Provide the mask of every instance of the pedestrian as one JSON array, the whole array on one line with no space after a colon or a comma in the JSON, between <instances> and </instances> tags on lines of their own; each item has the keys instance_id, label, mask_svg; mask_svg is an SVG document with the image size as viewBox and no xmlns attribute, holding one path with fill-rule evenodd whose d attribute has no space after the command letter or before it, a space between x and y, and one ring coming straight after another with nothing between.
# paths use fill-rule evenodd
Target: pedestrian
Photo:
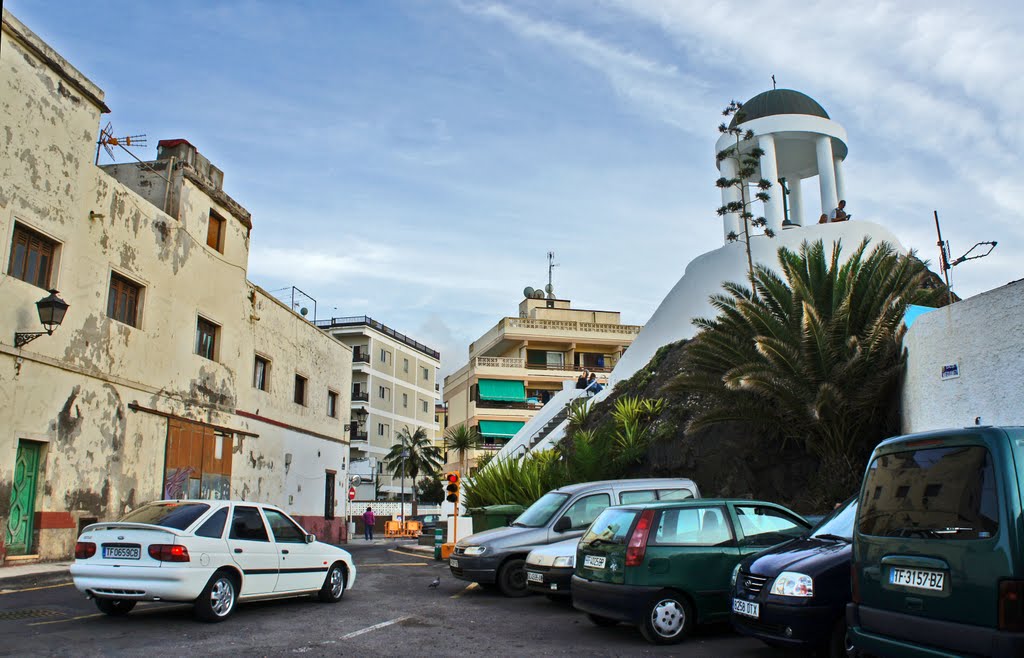
<instances>
[{"instance_id":1,"label":"pedestrian","mask_svg":"<svg viewBox=\"0 0 1024 658\"><path fill-rule=\"evenodd\" d=\"M585 389L588 384L588 372L585 368L577 380L576 385L576 389Z\"/></svg>"},{"instance_id":2,"label":"pedestrian","mask_svg":"<svg viewBox=\"0 0 1024 658\"><path fill-rule=\"evenodd\" d=\"M591 373L588 385L587 384L586 391L592 395L598 393L604 388L597 379L596 373Z\"/></svg>"},{"instance_id":3,"label":"pedestrian","mask_svg":"<svg viewBox=\"0 0 1024 658\"><path fill-rule=\"evenodd\" d=\"M853 216L849 214L845 211L846 204L846 200L840 200L837 207L832 211L829 217L829 222L836 222L847 221Z\"/></svg>"},{"instance_id":4,"label":"pedestrian","mask_svg":"<svg viewBox=\"0 0 1024 658\"><path fill-rule=\"evenodd\" d=\"M364 536L365 540L369 541L373 540L373 532L375 521L375 516L370 506L368 506L362 516L364 523Z\"/></svg>"}]
</instances>

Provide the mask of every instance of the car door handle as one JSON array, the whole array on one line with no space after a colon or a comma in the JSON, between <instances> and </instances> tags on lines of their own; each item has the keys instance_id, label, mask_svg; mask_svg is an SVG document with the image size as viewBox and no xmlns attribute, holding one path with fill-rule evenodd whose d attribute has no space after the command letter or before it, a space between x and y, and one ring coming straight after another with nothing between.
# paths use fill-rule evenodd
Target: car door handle
<instances>
[{"instance_id":1,"label":"car door handle","mask_svg":"<svg viewBox=\"0 0 1024 658\"><path fill-rule=\"evenodd\" d=\"M286 549L285 549L280 552L283 554L289 554L289 551Z\"/></svg>"},{"instance_id":2,"label":"car door handle","mask_svg":"<svg viewBox=\"0 0 1024 658\"><path fill-rule=\"evenodd\" d=\"M243 549L239 548L235 548L234 551L235 554L239 554L243 553Z\"/></svg>"}]
</instances>

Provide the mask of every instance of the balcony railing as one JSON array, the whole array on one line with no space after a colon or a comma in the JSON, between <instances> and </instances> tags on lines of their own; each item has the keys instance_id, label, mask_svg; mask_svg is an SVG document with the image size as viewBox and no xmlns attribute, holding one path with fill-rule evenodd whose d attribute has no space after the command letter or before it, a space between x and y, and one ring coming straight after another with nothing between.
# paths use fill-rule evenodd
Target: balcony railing
<instances>
[{"instance_id":1,"label":"balcony railing","mask_svg":"<svg viewBox=\"0 0 1024 658\"><path fill-rule=\"evenodd\" d=\"M350 433L350 441L368 441L368 433L365 431L355 431Z\"/></svg>"},{"instance_id":2,"label":"balcony railing","mask_svg":"<svg viewBox=\"0 0 1024 658\"><path fill-rule=\"evenodd\" d=\"M642 326L619 324L582 322L566 320L550 320L514 317L506 317L501 320L480 339L471 344L469 349L471 353L476 349L477 345L486 346L505 333L542 332L557 332L563 334L572 334L574 338L585 338L586 334L602 334L606 337L615 336L629 337L630 341L640 332Z\"/></svg>"},{"instance_id":3,"label":"balcony railing","mask_svg":"<svg viewBox=\"0 0 1024 658\"><path fill-rule=\"evenodd\" d=\"M353 353L353 363L364 363L369 364L371 361L370 355L365 353L361 353L357 354Z\"/></svg>"},{"instance_id":4,"label":"balcony railing","mask_svg":"<svg viewBox=\"0 0 1024 658\"><path fill-rule=\"evenodd\" d=\"M353 392L351 398L352 402L369 402L369 396L368 392Z\"/></svg>"},{"instance_id":5,"label":"balcony railing","mask_svg":"<svg viewBox=\"0 0 1024 658\"><path fill-rule=\"evenodd\" d=\"M528 402L507 402L484 400L478 400L474 403L478 409L513 409L534 410L541 409L544 405L539 402L534 403Z\"/></svg>"},{"instance_id":6,"label":"balcony railing","mask_svg":"<svg viewBox=\"0 0 1024 658\"><path fill-rule=\"evenodd\" d=\"M319 328L328 331L333 328L356 326L368 326L408 346L436 359L440 359L439 352L367 316L354 316L350 317L333 318L316 321L315 325Z\"/></svg>"},{"instance_id":7,"label":"balcony railing","mask_svg":"<svg viewBox=\"0 0 1024 658\"><path fill-rule=\"evenodd\" d=\"M475 367L507 368L518 369L545 370L579 372L586 370L593 372L611 372L615 365L616 361L610 358L605 358L606 366L595 366L564 364L541 364L527 363L525 359L506 357L475 357Z\"/></svg>"}]
</instances>

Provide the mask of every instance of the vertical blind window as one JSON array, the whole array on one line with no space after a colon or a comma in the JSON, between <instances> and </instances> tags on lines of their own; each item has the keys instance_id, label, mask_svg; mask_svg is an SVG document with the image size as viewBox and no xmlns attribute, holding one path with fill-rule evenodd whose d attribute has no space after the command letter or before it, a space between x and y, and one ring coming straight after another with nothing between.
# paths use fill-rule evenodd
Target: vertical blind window
<instances>
[{"instance_id":1,"label":"vertical blind window","mask_svg":"<svg viewBox=\"0 0 1024 658\"><path fill-rule=\"evenodd\" d=\"M50 288L53 259L56 244L52 241L37 233L16 224L14 231L8 273L12 276L45 289Z\"/></svg>"},{"instance_id":2,"label":"vertical blind window","mask_svg":"<svg viewBox=\"0 0 1024 658\"><path fill-rule=\"evenodd\" d=\"M108 317L137 328L137 309L139 298L140 286L139 286L116 274L111 274L108 304Z\"/></svg>"}]
</instances>

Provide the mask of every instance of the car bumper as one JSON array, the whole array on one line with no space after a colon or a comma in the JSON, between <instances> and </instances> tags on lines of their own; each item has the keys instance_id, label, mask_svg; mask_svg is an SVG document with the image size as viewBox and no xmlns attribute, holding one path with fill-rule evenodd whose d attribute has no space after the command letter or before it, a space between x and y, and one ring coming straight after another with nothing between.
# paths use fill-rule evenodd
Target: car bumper
<instances>
[{"instance_id":1,"label":"car bumper","mask_svg":"<svg viewBox=\"0 0 1024 658\"><path fill-rule=\"evenodd\" d=\"M571 581L574 571L573 567L536 567L527 563L526 567L527 577L527 588L532 591L549 595L556 594L570 595Z\"/></svg>"},{"instance_id":2,"label":"car bumper","mask_svg":"<svg viewBox=\"0 0 1024 658\"><path fill-rule=\"evenodd\" d=\"M650 598L663 588L655 587L631 586L590 581L574 575L571 579L571 587L574 607L583 612L631 624L638 624L642 621Z\"/></svg>"},{"instance_id":3,"label":"car bumper","mask_svg":"<svg viewBox=\"0 0 1024 658\"><path fill-rule=\"evenodd\" d=\"M759 617L755 619L732 612L730 617L732 625L738 632L777 645L795 648L808 648L822 645L829 640L834 626L844 615L844 606L834 606L790 605L772 601L754 600L759 606Z\"/></svg>"},{"instance_id":4,"label":"car bumper","mask_svg":"<svg viewBox=\"0 0 1024 658\"><path fill-rule=\"evenodd\" d=\"M214 570L203 568L143 567L118 567L107 565L92 565L75 563L69 568L76 590L90 597L126 599L145 601L193 601L199 596L211 577Z\"/></svg>"},{"instance_id":5,"label":"car bumper","mask_svg":"<svg viewBox=\"0 0 1024 658\"><path fill-rule=\"evenodd\" d=\"M452 575L456 578L472 582L487 584L495 583L497 570L501 563L503 556L491 555L477 556L453 555L449 559L449 567Z\"/></svg>"},{"instance_id":6,"label":"car bumper","mask_svg":"<svg viewBox=\"0 0 1024 658\"><path fill-rule=\"evenodd\" d=\"M910 658L926 658L949 657L971 654L998 656L1024 656L1024 633L1002 631L992 628L925 618L849 603L846 609L846 619L850 634L855 646L865 652L881 656L906 656Z\"/></svg>"}]
</instances>

